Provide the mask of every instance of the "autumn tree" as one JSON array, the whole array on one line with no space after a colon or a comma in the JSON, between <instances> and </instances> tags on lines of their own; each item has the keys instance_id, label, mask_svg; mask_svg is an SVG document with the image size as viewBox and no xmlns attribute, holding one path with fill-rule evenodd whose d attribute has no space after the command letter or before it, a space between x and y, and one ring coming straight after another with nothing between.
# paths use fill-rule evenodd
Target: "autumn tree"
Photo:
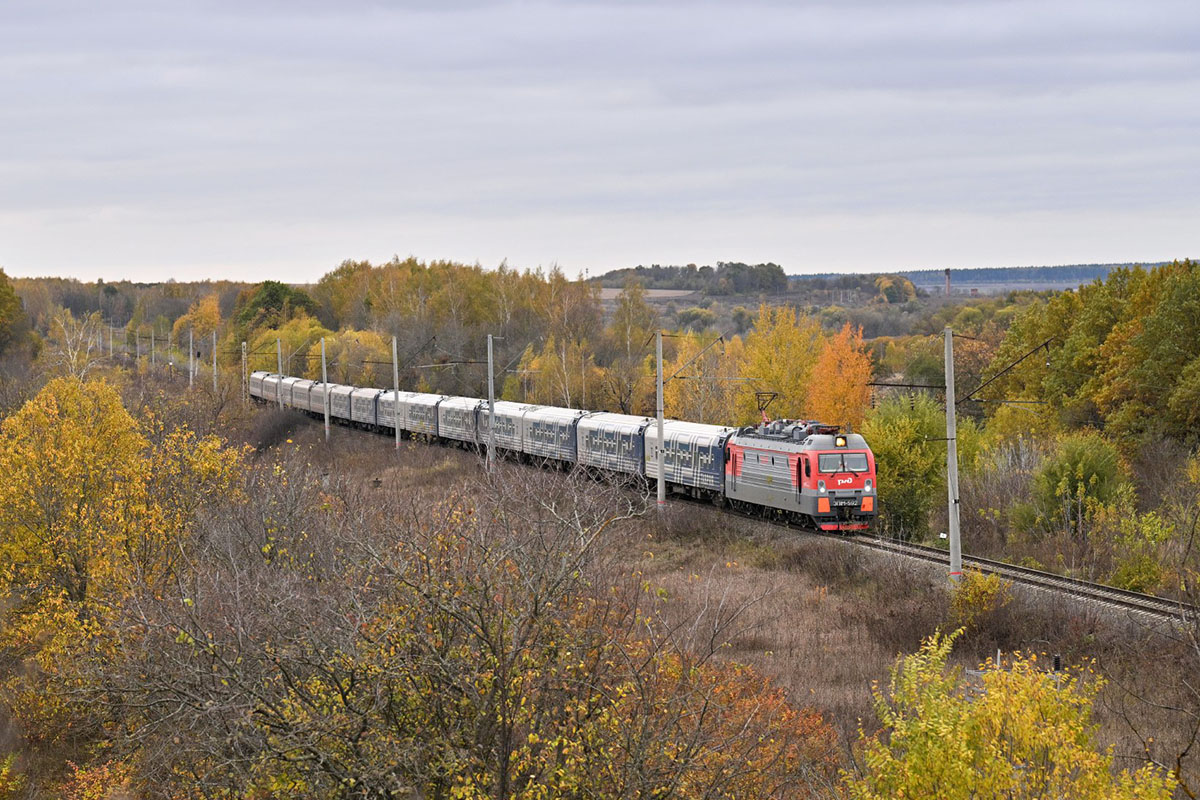
<instances>
[{"instance_id":1,"label":"autumn tree","mask_svg":"<svg viewBox=\"0 0 1200 800\"><path fill-rule=\"evenodd\" d=\"M858 800L882 800L900 797L934 797L952 800L981 797L1090 799L1169 800L1176 780L1149 764L1134 772L1114 771L1112 750L1100 750L1090 712L1101 680L1085 669L1051 673L1039 666L1036 656L1018 654L1005 664L984 663L979 686L966 686L960 671L946 666L956 636L934 635L916 653L899 659L886 689L874 688L875 708L884 732L871 736L860 734L863 774L846 776L849 796Z\"/></svg>"},{"instance_id":2,"label":"autumn tree","mask_svg":"<svg viewBox=\"0 0 1200 800\"><path fill-rule=\"evenodd\" d=\"M873 370L872 359L864 347L861 328L853 329L847 322L838 333L824 341L811 373L806 393L809 411L814 418L829 423L855 428L860 426L866 412L870 397L870 383Z\"/></svg>"},{"instance_id":3,"label":"autumn tree","mask_svg":"<svg viewBox=\"0 0 1200 800\"><path fill-rule=\"evenodd\" d=\"M664 387L664 402L666 413L673 418L719 425L733 425L739 420L741 409L739 405L746 386L737 373L745 355L742 342L738 337L714 347L712 337L693 334L675 337L675 357L664 366L664 375L669 378Z\"/></svg>"},{"instance_id":4,"label":"autumn tree","mask_svg":"<svg viewBox=\"0 0 1200 800\"><path fill-rule=\"evenodd\" d=\"M53 371L61 375L67 375L82 380L99 365L104 355L102 345L102 322L98 311L78 320L68 309L60 308L51 319L47 344L43 351L43 355Z\"/></svg>"},{"instance_id":5,"label":"autumn tree","mask_svg":"<svg viewBox=\"0 0 1200 800\"><path fill-rule=\"evenodd\" d=\"M214 293L206 296L193 303L186 314L176 320L173 327L173 334L175 342L181 342L185 341L190 331L195 339L203 340L219 329L221 318L218 295Z\"/></svg>"},{"instance_id":6,"label":"autumn tree","mask_svg":"<svg viewBox=\"0 0 1200 800\"><path fill-rule=\"evenodd\" d=\"M258 331L248 344L251 369L266 369L272 372L276 371L280 349L284 360L284 373L294 375L305 374L312 365L308 363L310 349L315 342L318 346L317 354L319 359L319 341L321 337L333 337L333 332L323 327L317 319L306 314L299 314L276 328L265 328ZM317 376L321 366L317 360ZM280 344L277 349L276 339Z\"/></svg>"},{"instance_id":7,"label":"autumn tree","mask_svg":"<svg viewBox=\"0 0 1200 800\"><path fill-rule=\"evenodd\" d=\"M817 321L787 306L770 306L762 304L753 331L746 336L741 375L750 379L755 390L777 392L778 396L770 408L770 415L777 418L806 418L811 414L808 389L815 364L823 345L821 328ZM759 415L753 391L742 391L739 406L738 423L757 422Z\"/></svg>"},{"instance_id":8,"label":"autumn tree","mask_svg":"<svg viewBox=\"0 0 1200 800\"><path fill-rule=\"evenodd\" d=\"M327 337L325 344L328 380L332 383L379 387L390 386L392 382L391 342L377 332L347 329ZM302 374L313 379L321 379L321 346L318 340L308 348L302 367L295 370L292 374Z\"/></svg>"},{"instance_id":9,"label":"autumn tree","mask_svg":"<svg viewBox=\"0 0 1200 800\"><path fill-rule=\"evenodd\" d=\"M160 591L185 551L197 503L230 491L240 459L211 438L201 439L182 429L158 437L153 445L107 383L58 377L0 426L0 564L0 608L4 609L0 648L7 663L26 663L0 685L0 700L31 736L79 735L82 729L72 719L93 717L80 672L113 655L115 631L109 625L124 598L140 586Z\"/></svg>"},{"instance_id":10,"label":"autumn tree","mask_svg":"<svg viewBox=\"0 0 1200 800\"><path fill-rule=\"evenodd\" d=\"M27 332L27 320L21 301L4 271L0 268L0 355L23 339Z\"/></svg>"},{"instance_id":11,"label":"autumn tree","mask_svg":"<svg viewBox=\"0 0 1200 800\"><path fill-rule=\"evenodd\" d=\"M302 314L312 315L316 310L316 305L309 295L303 291L276 281L268 280L240 293L235 308L235 320L243 338L259 328L280 326L296 316Z\"/></svg>"},{"instance_id":12,"label":"autumn tree","mask_svg":"<svg viewBox=\"0 0 1200 800\"><path fill-rule=\"evenodd\" d=\"M640 407L652 376L648 366L648 339L654 332L655 314L645 301L645 291L640 282L630 279L617 297L616 306L605 335L608 352L608 364L600 371L606 405L623 413L632 413Z\"/></svg>"},{"instance_id":13,"label":"autumn tree","mask_svg":"<svg viewBox=\"0 0 1200 800\"><path fill-rule=\"evenodd\" d=\"M504 399L525 401L541 404L580 408L588 408L589 402L596 405L606 391L603 375L596 367L594 357L587 342L575 342L550 336L540 351L535 352L532 346L527 349L516 371L505 384Z\"/></svg>"}]
</instances>

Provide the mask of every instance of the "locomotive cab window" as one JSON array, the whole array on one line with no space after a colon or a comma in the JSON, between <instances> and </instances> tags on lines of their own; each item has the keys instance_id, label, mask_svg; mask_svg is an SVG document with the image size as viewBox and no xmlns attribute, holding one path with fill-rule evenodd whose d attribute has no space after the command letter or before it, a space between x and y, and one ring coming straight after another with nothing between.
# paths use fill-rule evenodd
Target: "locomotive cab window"
<instances>
[{"instance_id":1,"label":"locomotive cab window","mask_svg":"<svg viewBox=\"0 0 1200 800\"><path fill-rule=\"evenodd\" d=\"M868 472L868 461L865 453L830 453L819 455L818 470L823 473L852 472Z\"/></svg>"}]
</instances>

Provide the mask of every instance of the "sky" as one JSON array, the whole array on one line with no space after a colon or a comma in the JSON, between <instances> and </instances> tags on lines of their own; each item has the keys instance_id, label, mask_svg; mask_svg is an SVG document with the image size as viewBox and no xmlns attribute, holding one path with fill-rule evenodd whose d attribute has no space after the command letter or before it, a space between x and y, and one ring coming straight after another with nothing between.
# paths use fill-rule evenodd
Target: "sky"
<instances>
[{"instance_id":1,"label":"sky","mask_svg":"<svg viewBox=\"0 0 1200 800\"><path fill-rule=\"evenodd\" d=\"M0 266L11 275L144 280L219 278L310 282L346 259L385 261L394 255L591 274L633 265L774 261L791 274L966 267L1157 261L1200 256L1200 1L907 0L688 2L677 0L550 2L303 0L217 2L0 0Z\"/></svg>"}]
</instances>

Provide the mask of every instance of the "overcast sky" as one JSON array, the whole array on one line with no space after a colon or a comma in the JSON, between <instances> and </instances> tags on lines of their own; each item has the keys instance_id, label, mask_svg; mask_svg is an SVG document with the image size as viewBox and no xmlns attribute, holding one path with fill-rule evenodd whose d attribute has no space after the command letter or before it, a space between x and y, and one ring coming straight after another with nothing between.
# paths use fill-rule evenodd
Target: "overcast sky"
<instances>
[{"instance_id":1,"label":"overcast sky","mask_svg":"<svg viewBox=\"0 0 1200 800\"><path fill-rule=\"evenodd\" d=\"M1200 254L1200 2L1144 0L1069 2L711 2L598 0L594 2L172 2L0 0L0 266L11 274L150 280L202 278L314 280L345 258L383 261L394 255L529 267L559 265L571 275L633 265L776 261L790 273L1164 260Z\"/></svg>"}]
</instances>

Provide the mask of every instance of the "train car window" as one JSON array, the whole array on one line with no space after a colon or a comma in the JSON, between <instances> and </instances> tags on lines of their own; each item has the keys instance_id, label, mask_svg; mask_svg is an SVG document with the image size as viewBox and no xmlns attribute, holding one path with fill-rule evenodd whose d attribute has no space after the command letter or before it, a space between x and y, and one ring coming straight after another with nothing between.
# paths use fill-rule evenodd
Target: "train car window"
<instances>
[{"instance_id":1,"label":"train car window","mask_svg":"<svg viewBox=\"0 0 1200 800\"><path fill-rule=\"evenodd\" d=\"M866 472L868 469L868 462L866 453L845 453L843 456L846 470L854 472Z\"/></svg>"},{"instance_id":2,"label":"train car window","mask_svg":"<svg viewBox=\"0 0 1200 800\"><path fill-rule=\"evenodd\" d=\"M820 454L818 464L819 471L823 473L833 473L843 471L842 460L842 453L831 453L829 454Z\"/></svg>"},{"instance_id":3,"label":"train car window","mask_svg":"<svg viewBox=\"0 0 1200 800\"><path fill-rule=\"evenodd\" d=\"M804 475L807 477L811 477L811 461L807 458L803 458L804 466Z\"/></svg>"}]
</instances>

